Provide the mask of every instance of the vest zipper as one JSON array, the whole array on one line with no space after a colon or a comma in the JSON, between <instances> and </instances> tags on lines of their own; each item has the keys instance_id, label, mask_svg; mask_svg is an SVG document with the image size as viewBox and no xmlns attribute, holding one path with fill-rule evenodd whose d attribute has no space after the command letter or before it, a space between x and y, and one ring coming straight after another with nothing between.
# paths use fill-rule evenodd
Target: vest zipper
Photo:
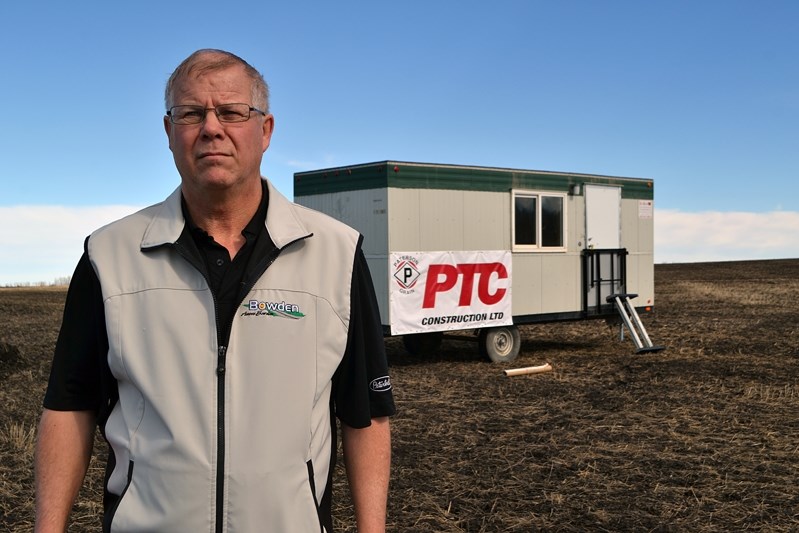
<instances>
[{"instance_id":1,"label":"vest zipper","mask_svg":"<svg viewBox=\"0 0 799 533\"><path fill-rule=\"evenodd\" d=\"M215 502L216 507L214 532L220 533L223 531L224 515L224 489L225 451L225 380L227 347L230 332L228 330L228 338L222 339L218 304L216 294L211 290L214 312L214 320L217 332L217 363L215 371L217 383L217 408L216 412L217 418L216 425L217 447L216 460L217 458ZM202 262L197 262L189 251L185 249L184 245L178 241L173 245L180 255L199 271L210 289L210 280ZM232 317L230 322L232 326Z\"/></svg>"},{"instance_id":2,"label":"vest zipper","mask_svg":"<svg viewBox=\"0 0 799 533\"><path fill-rule=\"evenodd\" d=\"M225 445L226 428L225 423L225 381L227 350L235 314L228 319L226 330L220 329L220 318L216 295L211 290L214 306L214 311L218 342L216 374L217 378L217 447L216 498L216 506L215 533L222 533L224 523ZM290 245L312 236L312 233L292 241L280 248L275 247L257 266L242 287L240 304L252 288L256 282L273 263L284 249ZM190 254L179 241L174 244L180 255L199 271L210 288L210 283L206 272L202 265L195 262ZM227 338L220 338L224 330Z\"/></svg>"},{"instance_id":3,"label":"vest zipper","mask_svg":"<svg viewBox=\"0 0 799 533\"><path fill-rule=\"evenodd\" d=\"M216 518L215 531L221 533L223 528L224 489L224 484L225 448L225 378L227 346L219 346L216 372L217 376L217 461L216 484Z\"/></svg>"}]
</instances>

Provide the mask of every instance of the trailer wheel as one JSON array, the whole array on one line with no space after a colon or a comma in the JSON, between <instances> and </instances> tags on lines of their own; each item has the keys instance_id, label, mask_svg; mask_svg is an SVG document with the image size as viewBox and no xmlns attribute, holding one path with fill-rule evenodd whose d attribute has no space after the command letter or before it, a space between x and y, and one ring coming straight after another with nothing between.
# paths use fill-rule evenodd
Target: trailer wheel
<instances>
[{"instance_id":1,"label":"trailer wheel","mask_svg":"<svg viewBox=\"0 0 799 533\"><path fill-rule=\"evenodd\" d=\"M437 352L441 345L443 333L439 332L431 332L429 333L407 334L403 336L403 343L407 351L413 355L429 355Z\"/></svg>"},{"instance_id":2,"label":"trailer wheel","mask_svg":"<svg viewBox=\"0 0 799 533\"><path fill-rule=\"evenodd\" d=\"M480 352L485 355L494 363L509 363L516 359L519 355L521 343L520 334L516 326L512 325L484 329L480 331Z\"/></svg>"}]
</instances>

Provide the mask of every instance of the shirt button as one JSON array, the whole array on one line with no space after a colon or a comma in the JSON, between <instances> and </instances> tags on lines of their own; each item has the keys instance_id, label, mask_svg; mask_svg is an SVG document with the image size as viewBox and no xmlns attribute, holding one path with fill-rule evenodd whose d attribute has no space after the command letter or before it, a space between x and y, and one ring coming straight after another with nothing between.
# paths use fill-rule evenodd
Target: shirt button
<instances>
[{"instance_id":1,"label":"shirt button","mask_svg":"<svg viewBox=\"0 0 799 533\"><path fill-rule=\"evenodd\" d=\"M221 267L222 266L223 266L225 262L224 259L218 258L216 261L217 266Z\"/></svg>"}]
</instances>

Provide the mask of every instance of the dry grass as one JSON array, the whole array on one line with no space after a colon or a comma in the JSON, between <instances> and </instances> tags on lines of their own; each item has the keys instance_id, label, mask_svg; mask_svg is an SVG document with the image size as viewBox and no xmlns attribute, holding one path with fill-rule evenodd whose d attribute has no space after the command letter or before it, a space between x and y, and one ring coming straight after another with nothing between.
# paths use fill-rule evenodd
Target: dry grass
<instances>
[{"instance_id":1,"label":"dry grass","mask_svg":"<svg viewBox=\"0 0 799 533\"><path fill-rule=\"evenodd\" d=\"M598 321L523 327L523 353L513 366L530 366L550 361L553 373L505 378L502 367L481 361L473 342L451 340L433 357L422 359L405 355L400 339L387 339L399 414L393 419L393 464L388 529L399 532L658 531L799 531L799 417L799 260L656 266L657 313L643 318L654 341L669 347L659 354L636 355L629 340L619 344L617 331ZM0 403L0 531L30 531L32 512L32 438L63 303L63 292L0 290L0 311L4 319L0 335ZM83 492L74 509L72 532L99 531L103 447L99 446ZM335 515L338 531L355 531L341 466L337 467Z\"/></svg>"},{"instance_id":2,"label":"dry grass","mask_svg":"<svg viewBox=\"0 0 799 533\"><path fill-rule=\"evenodd\" d=\"M8 447L15 455L18 454L25 456L32 456L35 443L35 426L32 424L28 425L24 422L20 423L15 422L6 425L0 432L0 442L4 447Z\"/></svg>"}]
</instances>

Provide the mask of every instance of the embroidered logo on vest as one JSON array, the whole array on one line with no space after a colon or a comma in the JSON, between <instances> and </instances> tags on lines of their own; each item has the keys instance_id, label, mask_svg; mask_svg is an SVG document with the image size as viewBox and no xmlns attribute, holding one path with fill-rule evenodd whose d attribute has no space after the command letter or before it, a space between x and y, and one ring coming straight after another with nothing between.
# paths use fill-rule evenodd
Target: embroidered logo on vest
<instances>
[{"instance_id":1,"label":"embroidered logo on vest","mask_svg":"<svg viewBox=\"0 0 799 533\"><path fill-rule=\"evenodd\" d=\"M246 309L240 316L269 316L293 319L298 319L302 318L306 315L301 312L299 306L295 304L284 302L272 302L253 300L248 301L241 306Z\"/></svg>"}]
</instances>

